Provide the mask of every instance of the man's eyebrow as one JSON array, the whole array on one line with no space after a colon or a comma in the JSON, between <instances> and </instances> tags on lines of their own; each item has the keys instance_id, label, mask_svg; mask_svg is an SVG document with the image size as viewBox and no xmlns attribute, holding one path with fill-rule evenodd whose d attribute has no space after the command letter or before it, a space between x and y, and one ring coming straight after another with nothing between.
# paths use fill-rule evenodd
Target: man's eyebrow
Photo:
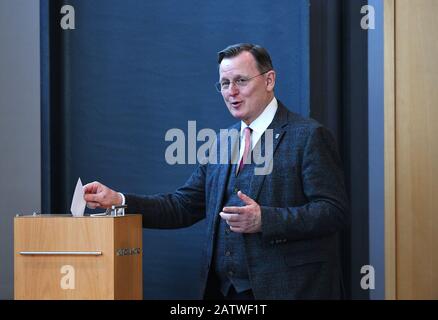
<instances>
[{"instance_id":1,"label":"man's eyebrow","mask_svg":"<svg viewBox=\"0 0 438 320\"><path fill-rule=\"evenodd\" d=\"M239 74L237 76L236 74L233 78L233 80L235 80L243 78L247 78L247 76ZM223 77L225 78L221 78L220 81L229 81L228 77Z\"/></svg>"}]
</instances>

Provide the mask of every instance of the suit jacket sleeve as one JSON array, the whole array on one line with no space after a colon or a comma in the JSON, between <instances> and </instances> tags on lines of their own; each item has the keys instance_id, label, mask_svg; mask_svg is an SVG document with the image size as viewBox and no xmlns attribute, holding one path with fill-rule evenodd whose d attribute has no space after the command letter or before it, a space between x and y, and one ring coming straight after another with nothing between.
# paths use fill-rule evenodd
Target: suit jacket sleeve
<instances>
[{"instance_id":1,"label":"suit jacket sleeve","mask_svg":"<svg viewBox=\"0 0 438 320\"><path fill-rule=\"evenodd\" d=\"M125 194L127 207L127 213L139 213L143 215L143 228L161 228L166 229L187 227L197 222L205 217L205 174L206 166L200 164L185 184L173 193L167 194L161 194L145 196L141 196L133 194Z\"/></svg>"},{"instance_id":2,"label":"suit jacket sleeve","mask_svg":"<svg viewBox=\"0 0 438 320\"><path fill-rule=\"evenodd\" d=\"M344 179L341 167L341 163L334 140L328 130L323 127L314 127L309 134L304 148L301 167L302 177L302 188L308 202L300 206L282 207L276 207L262 206L262 238L268 242L276 241L286 242L288 239L294 241L327 236L340 230L346 223L346 216L348 204L344 183Z\"/></svg>"}]
</instances>

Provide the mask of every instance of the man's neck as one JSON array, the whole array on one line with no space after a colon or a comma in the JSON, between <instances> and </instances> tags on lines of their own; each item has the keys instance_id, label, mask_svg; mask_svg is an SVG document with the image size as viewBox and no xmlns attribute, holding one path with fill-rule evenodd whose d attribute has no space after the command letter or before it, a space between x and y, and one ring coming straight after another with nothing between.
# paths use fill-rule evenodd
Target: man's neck
<instances>
[{"instance_id":1,"label":"man's neck","mask_svg":"<svg viewBox=\"0 0 438 320\"><path fill-rule=\"evenodd\" d=\"M269 96L271 97L266 100L264 108L256 115L256 117L250 120L242 120L247 126L251 126L249 125L256 120L266 109L270 103L271 103L275 96L273 94Z\"/></svg>"}]
</instances>

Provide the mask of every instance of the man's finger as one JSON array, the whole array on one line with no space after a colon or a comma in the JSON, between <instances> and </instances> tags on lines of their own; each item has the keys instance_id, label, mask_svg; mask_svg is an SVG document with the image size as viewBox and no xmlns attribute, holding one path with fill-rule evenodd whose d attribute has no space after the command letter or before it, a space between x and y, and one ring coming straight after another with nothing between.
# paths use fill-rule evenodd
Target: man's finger
<instances>
[{"instance_id":1,"label":"man's finger","mask_svg":"<svg viewBox=\"0 0 438 320\"><path fill-rule=\"evenodd\" d=\"M232 213L241 214L239 213L244 213L245 211L244 207L236 207L232 206L234 207L225 207L223 208L223 212Z\"/></svg>"},{"instance_id":2,"label":"man's finger","mask_svg":"<svg viewBox=\"0 0 438 320\"><path fill-rule=\"evenodd\" d=\"M84 200L87 202L94 202L99 203L99 196L95 194L85 194L84 196Z\"/></svg>"},{"instance_id":3,"label":"man's finger","mask_svg":"<svg viewBox=\"0 0 438 320\"><path fill-rule=\"evenodd\" d=\"M220 217L228 222L237 222L241 220L240 216L237 214L230 214L222 212L220 212Z\"/></svg>"},{"instance_id":4,"label":"man's finger","mask_svg":"<svg viewBox=\"0 0 438 320\"><path fill-rule=\"evenodd\" d=\"M237 233L242 233L243 231L244 230L240 227L236 227L230 226L230 230Z\"/></svg>"},{"instance_id":5,"label":"man's finger","mask_svg":"<svg viewBox=\"0 0 438 320\"><path fill-rule=\"evenodd\" d=\"M100 204L96 202L87 202L86 206L90 209L95 209L100 206Z\"/></svg>"},{"instance_id":6,"label":"man's finger","mask_svg":"<svg viewBox=\"0 0 438 320\"><path fill-rule=\"evenodd\" d=\"M254 204L255 202L254 200L245 194L241 191L238 191L237 196L238 194L238 196L245 204L250 205Z\"/></svg>"},{"instance_id":7,"label":"man's finger","mask_svg":"<svg viewBox=\"0 0 438 320\"><path fill-rule=\"evenodd\" d=\"M227 224L231 227L236 228L241 228L243 227L241 222L237 222L228 220L225 220Z\"/></svg>"},{"instance_id":8,"label":"man's finger","mask_svg":"<svg viewBox=\"0 0 438 320\"><path fill-rule=\"evenodd\" d=\"M98 183L96 182L91 182L93 183L89 183L83 186L84 193L96 193L98 188Z\"/></svg>"}]
</instances>

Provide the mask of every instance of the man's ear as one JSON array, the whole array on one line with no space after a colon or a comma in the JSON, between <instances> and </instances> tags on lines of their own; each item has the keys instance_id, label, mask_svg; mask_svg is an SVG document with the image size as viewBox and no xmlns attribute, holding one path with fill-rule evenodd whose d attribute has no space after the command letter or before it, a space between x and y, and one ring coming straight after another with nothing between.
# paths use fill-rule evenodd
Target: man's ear
<instances>
[{"instance_id":1,"label":"man's ear","mask_svg":"<svg viewBox=\"0 0 438 320\"><path fill-rule=\"evenodd\" d=\"M267 87L268 91L273 91L275 84L276 74L274 70L272 70L268 72L266 78Z\"/></svg>"}]
</instances>

